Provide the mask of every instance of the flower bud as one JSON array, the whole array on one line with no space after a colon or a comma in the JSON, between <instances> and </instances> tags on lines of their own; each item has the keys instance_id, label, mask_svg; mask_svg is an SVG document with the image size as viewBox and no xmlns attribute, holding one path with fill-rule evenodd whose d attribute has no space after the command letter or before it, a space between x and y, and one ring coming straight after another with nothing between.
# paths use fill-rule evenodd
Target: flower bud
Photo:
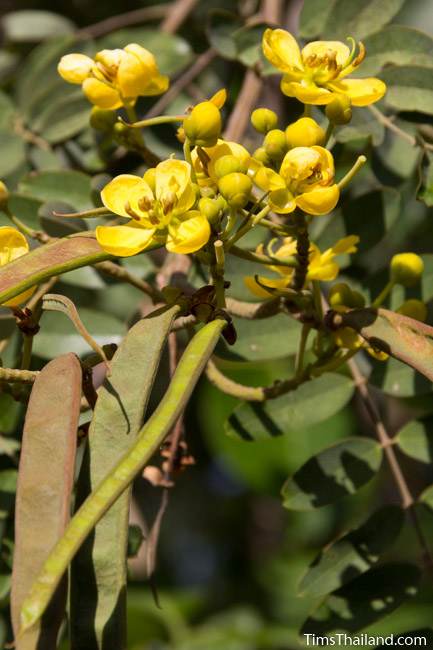
<instances>
[{"instance_id":1,"label":"flower bud","mask_svg":"<svg viewBox=\"0 0 433 650\"><path fill-rule=\"evenodd\" d=\"M346 348L354 351L362 347L362 339L356 331L349 327L344 327L337 330L332 334L335 344L339 347Z\"/></svg>"},{"instance_id":2,"label":"flower bud","mask_svg":"<svg viewBox=\"0 0 433 650\"><path fill-rule=\"evenodd\" d=\"M0 210L2 210L7 207L8 201L10 196L9 191L7 187L3 181L0 181Z\"/></svg>"},{"instance_id":3,"label":"flower bud","mask_svg":"<svg viewBox=\"0 0 433 650\"><path fill-rule=\"evenodd\" d=\"M325 139L325 132L314 119L307 117L302 117L287 127L285 133L288 148L301 147L309 147L323 144Z\"/></svg>"},{"instance_id":4,"label":"flower bud","mask_svg":"<svg viewBox=\"0 0 433 650\"><path fill-rule=\"evenodd\" d=\"M264 147L259 147L259 148L255 150L252 157L256 160L264 165L269 167L271 164L271 160L266 151Z\"/></svg>"},{"instance_id":5,"label":"flower bud","mask_svg":"<svg viewBox=\"0 0 433 650\"><path fill-rule=\"evenodd\" d=\"M420 256L414 253L400 253L392 257L390 268L391 274L391 280L406 287L411 287L418 283L424 271L424 263Z\"/></svg>"},{"instance_id":6,"label":"flower bud","mask_svg":"<svg viewBox=\"0 0 433 650\"><path fill-rule=\"evenodd\" d=\"M349 123L352 117L351 99L346 95L342 94L335 97L325 108L325 113L330 122L336 125L343 125Z\"/></svg>"},{"instance_id":7,"label":"flower bud","mask_svg":"<svg viewBox=\"0 0 433 650\"><path fill-rule=\"evenodd\" d=\"M192 144L204 147L214 146L216 144L221 132L222 124L220 111L211 101L205 101L196 105L188 116L184 120L183 125L184 131L186 136Z\"/></svg>"},{"instance_id":8,"label":"flower bud","mask_svg":"<svg viewBox=\"0 0 433 650\"><path fill-rule=\"evenodd\" d=\"M287 151L287 146L286 137L284 131L277 129L273 129L267 133L264 139L263 146L268 156L273 160L279 160L284 156Z\"/></svg>"},{"instance_id":9,"label":"flower bud","mask_svg":"<svg viewBox=\"0 0 433 650\"><path fill-rule=\"evenodd\" d=\"M108 133L112 131L113 127L116 122L117 118L115 111L102 109L95 106L92 108L90 116L90 124L93 129L103 132Z\"/></svg>"},{"instance_id":10,"label":"flower bud","mask_svg":"<svg viewBox=\"0 0 433 650\"><path fill-rule=\"evenodd\" d=\"M221 195L216 199L211 199L204 197L198 202L198 208L204 217L211 223L216 223L220 217L223 209L226 204L225 200Z\"/></svg>"},{"instance_id":11,"label":"flower bud","mask_svg":"<svg viewBox=\"0 0 433 650\"><path fill-rule=\"evenodd\" d=\"M422 301L417 299L409 299L402 304L396 312L422 322L425 322L427 318L427 308L426 304Z\"/></svg>"},{"instance_id":12,"label":"flower bud","mask_svg":"<svg viewBox=\"0 0 433 650\"><path fill-rule=\"evenodd\" d=\"M252 181L244 174L236 172L227 175L220 179L218 183L218 187L222 195L230 206L237 208L241 208L245 206L249 199L252 188Z\"/></svg>"},{"instance_id":13,"label":"flower bud","mask_svg":"<svg viewBox=\"0 0 433 650\"><path fill-rule=\"evenodd\" d=\"M220 157L215 161L214 166L214 171L217 178L221 178L231 173L238 172L243 172L241 161L233 155L229 154Z\"/></svg>"},{"instance_id":14,"label":"flower bud","mask_svg":"<svg viewBox=\"0 0 433 650\"><path fill-rule=\"evenodd\" d=\"M352 309L361 308L365 306L365 301L364 297L360 292L352 290L348 284L344 283L337 283L331 287L329 295L329 303L333 308L338 310L338 308L344 307Z\"/></svg>"},{"instance_id":15,"label":"flower bud","mask_svg":"<svg viewBox=\"0 0 433 650\"><path fill-rule=\"evenodd\" d=\"M255 130L261 133L265 134L276 127L278 122L278 118L277 114L273 111L267 108L258 108L252 112L251 117L251 123Z\"/></svg>"}]
</instances>

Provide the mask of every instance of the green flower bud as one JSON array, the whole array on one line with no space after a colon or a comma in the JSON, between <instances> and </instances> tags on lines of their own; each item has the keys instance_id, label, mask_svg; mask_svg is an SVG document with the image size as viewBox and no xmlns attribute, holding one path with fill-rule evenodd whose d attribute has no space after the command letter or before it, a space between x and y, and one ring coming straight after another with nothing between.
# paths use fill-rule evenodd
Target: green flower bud
<instances>
[{"instance_id":1,"label":"green flower bud","mask_svg":"<svg viewBox=\"0 0 433 650\"><path fill-rule=\"evenodd\" d=\"M238 172L243 172L241 161L233 155L229 154L220 157L215 161L214 166L214 171L217 178L221 178L231 173Z\"/></svg>"},{"instance_id":2,"label":"green flower bud","mask_svg":"<svg viewBox=\"0 0 433 650\"><path fill-rule=\"evenodd\" d=\"M307 147L319 145L323 145L325 138L325 132L314 119L307 117L302 117L287 127L285 133L288 148L301 147L299 146Z\"/></svg>"},{"instance_id":3,"label":"green flower bud","mask_svg":"<svg viewBox=\"0 0 433 650\"><path fill-rule=\"evenodd\" d=\"M264 147L259 147L259 148L255 150L252 157L259 162L263 163L266 167L271 165L271 160L266 151Z\"/></svg>"},{"instance_id":4,"label":"green flower bud","mask_svg":"<svg viewBox=\"0 0 433 650\"><path fill-rule=\"evenodd\" d=\"M402 304L398 310L397 308L397 313L404 315L422 322L425 322L427 318L427 308L426 304L422 301L417 299L409 299Z\"/></svg>"},{"instance_id":5,"label":"green flower bud","mask_svg":"<svg viewBox=\"0 0 433 650\"><path fill-rule=\"evenodd\" d=\"M339 307L356 308L361 308L365 306L365 300L363 296L360 292L352 290L348 284L341 282L333 285L329 293L329 303L334 309L338 309Z\"/></svg>"},{"instance_id":6,"label":"green flower bud","mask_svg":"<svg viewBox=\"0 0 433 650\"><path fill-rule=\"evenodd\" d=\"M276 128L278 122L278 118L277 114L273 111L267 108L258 108L252 112L251 117L251 123L255 130L261 133L266 134L271 130Z\"/></svg>"},{"instance_id":7,"label":"green flower bud","mask_svg":"<svg viewBox=\"0 0 433 650\"><path fill-rule=\"evenodd\" d=\"M402 253L396 255L392 258L390 268L391 276L391 280L406 287L411 287L417 284L422 276L424 269L424 264L422 259L416 253Z\"/></svg>"},{"instance_id":8,"label":"green flower bud","mask_svg":"<svg viewBox=\"0 0 433 650\"><path fill-rule=\"evenodd\" d=\"M273 160L279 160L284 156L287 151L287 145L285 132L281 130L277 129L273 129L267 133L264 139L263 146L268 156Z\"/></svg>"},{"instance_id":9,"label":"green flower bud","mask_svg":"<svg viewBox=\"0 0 433 650\"><path fill-rule=\"evenodd\" d=\"M183 123L184 132L192 145L196 145L204 147L209 147L215 145L221 133L222 124L220 111L213 103L209 101L199 103L195 106L189 116L186 117Z\"/></svg>"},{"instance_id":10,"label":"green flower bud","mask_svg":"<svg viewBox=\"0 0 433 650\"><path fill-rule=\"evenodd\" d=\"M218 187L222 195L230 206L237 208L241 208L245 206L249 199L252 188L252 181L244 174L236 172L227 175L220 179L218 183Z\"/></svg>"},{"instance_id":11,"label":"green flower bud","mask_svg":"<svg viewBox=\"0 0 433 650\"><path fill-rule=\"evenodd\" d=\"M107 133L111 132L117 120L116 112L112 110L106 110L96 107L92 108L90 116L90 124L93 129L103 132Z\"/></svg>"},{"instance_id":12,"label":"green flower bud","mask_svg":"<svg viewBox=\"0 0 433 650\"><path fill-rule=\"evenodd\" d=\"M349 123L352 118L352 114L351 101L349 97L343 94L337 96L326 106L325 111L326 115L330 122L336 125L343 125Z\"/></svg>"},{"instance_id":13,"label":"green flower bud","mask_svg":"<svg viewBox=\"0 0 433 650\"><path fill-rule=\"evenodd\" d=\"M199 200L198 207L200 211L206 218L210 223L216 223L220 217L222 210L222 205L218 199L213 199L204 197Z\"/></svg>"},{"instance_id":14,"label":"green flower bud","mask_svg":"<svg viewBox=\"0 0 433 650\"><path fill-rule=\"evenodd\" d=\"M9 197L10 196L9 191L7 187L3 181L0 181L0 209L2 209L7 208Z\"/></svg>"}]
</instances>

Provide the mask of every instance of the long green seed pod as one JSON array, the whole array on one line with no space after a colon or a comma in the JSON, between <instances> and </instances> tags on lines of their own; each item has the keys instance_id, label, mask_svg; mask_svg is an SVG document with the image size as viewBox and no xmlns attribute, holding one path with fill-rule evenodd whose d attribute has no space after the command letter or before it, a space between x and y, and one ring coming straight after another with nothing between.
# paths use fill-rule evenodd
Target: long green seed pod
<instances>
[{"instance_id":1,"label":"long green seed pod","mask_svg":"<svg viewBox=\"0 0 433 650\"><path fill-rule=\"evenodd\" d=\"M72 519L63 536L56 545L49 556L23 604L21 614L21 628L18 637L38 621L44 612L56 588L69 564L84 540L96 524L142 469L169 432L182 412L227 322L222 319L216 319L202 328L193 338L183 354L172 380L162 401L141 431L137 440L128 453L124 455L112 471L99 485L86 500Z\"/></svg>"}]
</instances>

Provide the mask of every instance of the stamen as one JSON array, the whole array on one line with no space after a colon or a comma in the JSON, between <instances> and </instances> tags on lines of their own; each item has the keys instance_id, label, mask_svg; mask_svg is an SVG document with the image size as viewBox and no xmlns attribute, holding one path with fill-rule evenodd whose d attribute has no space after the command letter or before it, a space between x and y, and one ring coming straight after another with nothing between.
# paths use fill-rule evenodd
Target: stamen
<instances>
[{"instance_id":1,"label":"stamen","mask_svg":"<svg viewBox=\"0 0 433 650\"><path fill-rule=\"evenodd\" d=\"M124 205L125 210L130 217L135 220L140 221L140 215L137 214L132 208L128 200Z\"/></svg>"}]
</instances>

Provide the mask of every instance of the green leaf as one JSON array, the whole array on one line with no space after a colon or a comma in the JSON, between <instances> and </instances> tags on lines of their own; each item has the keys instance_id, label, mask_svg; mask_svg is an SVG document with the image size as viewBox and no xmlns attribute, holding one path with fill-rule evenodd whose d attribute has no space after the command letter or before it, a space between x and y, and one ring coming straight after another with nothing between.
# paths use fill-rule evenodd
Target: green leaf
<instances>
[{"instance_id":1,"label":"green leaf","mask_svg":"<svg viewBox=\"0 0 433 650\"><path fill-rule=\"evenodd\" d=\"M227 59L236 59L238 52L234 36L236 31L243 27L243 23L241 19L233 13L223 10L219 9L209 12L208 24L206 29L209 42L211 46L217 50L220 55Z\"/></svg>"},{"instance_id":2,"label":"green leaf","mask_svg":"<svg viewBox=\"0 0 433 650\"><path fill-rule=\"evenodd\" d=\"M343 0L334 0L323 31L322 36L335 40L345 40L349 35L356 39L362 39L371 34L379 31L392 20L402 7L406 0L382 0L378 3L377 0Z\"/></svg>"},{"instance_id":3,"label":"green leaf","mask_svg":"<svg viewBox=\"0 0 433 650\"><path fill-rule=\"evenodd\" d=\"M89 432L88 446L79 477L76 510L125 453L131 448L142 425L149 398L164 347L172 322L180 308L175 306L142 319L130 330L111 361L111 374L98 392L98 398ZM106 650L126 647L125 629L128 529L131 490L127 490L117 501L96 527L93 536L85 542L73 562L71 578L71 642L75 647L92 648L95 643ZM106 573L107 557L110 557L110 574Z\"/></svg>"},{"instance_id":4,"label":"green leaf","mask_svg":"<svg viewBox=\"0 0 433 650\"><path fill-rule=\"evenodd\" d=\"M384 100L389 107L401 111L417 111L429 114L433 114L433 80L432 69L428 67L414 66L392 66L384 69L380 76L387 85L387 91Z\"/></svg>"},{"instance_id":5,"label":"green leaf","mask_svg":"<svg viewBox=\"0 0 433 650\"><path fill-rule=\"evenodd\" d=\"M366 309L356 309L337 317L342 326L352 327L371 345L387 353L420 372L431 381L433 381L433 328L421 322L382 308L376 310L370 308Z\"/></svg>"},{"instance_id":6,"label":"green leaf","mask_svg":"<svg viewBox=\"0 0 433 650\"><path fill-rule=\"evenodd\" d=\"M391 563L371 570L327 597L323 603L306 621L301 630L301 634L326 634L337 631L353 633L357 632L388 615L408 599L416 595L420 578L420 570L415 566L408 563Z\"/></svg>"},{"instance_id":7,"label":"green leaf","mask_svg":"<svg viewBox=\"0 0 433 650\"><path fill-rule=\"evenodd\" d=\"M433 485L431 485L425 489L418 498L418 501L424 505L430 510L433 511Z\"/></svg>"},{"instance_id":8,"label":"green leaf","mask_svg":"<svg viewBox=\"0 0 433 650\"><path fill-rule=\"evenodd\" d=\"M88 126L89 122L90 108L89 103L80 90L73 92L65 92L64 89L62 94L57 100L53 100L51 92L49 104L31 120L30 125L32 129L38 133L51 144L57 144L71 138Z\"/></svg>"},{"instance_id":9,"label":"green leaf","mask_svg":"<svg viewBox=\"0 0 433 650\"><path fill-rule=\"evenodd\" d=\"M279 397L263 403L243 403L236 407L225 424L225 430L228 435L241 437L246 440L266 439L309 426L326 419L341 409L350 399L354 391L353 381L349 378L340 374L330 373L325 376L313 379L300 385L297 389Z\"/></svg>"},{"instance_id":10,"label":"green leaf","mask_svg":"<svg viewBox=\"0 0 433 650\"><path fill-rule=\"evenodd\" d=\"M304 0L301 11L300 18L300 23L299 30L300 36L306 39L312 39L312 38L320 35L323 31L328 18L332 11L336 0Z\"/></svg>"},{"instance_id":11,"label":"green leaf","mask_svg":"<svg viewBox=\"0 0 433 650\"><path fill-rule=\"evenodd\" d=\"M0 149L2 153L0 160L0 176L3 177L10 175L25 162L25 144L23 139L18 135L9 131L0 131Z\"/></svg>"},{"instance_id":12,"label":"green leaf","mask_svg":"<svg viewBox=\"0 0 433 650\"><path fill-rule=\"evenodd\" d=\"M17 216L28 226L36 230L40 229L40 224L38 216L38 212L41 205L41 202L37 199L16 193L12 193L9 200L9 207L12 213Z\"/></svg>"},{"instance_id":13,"label":"green leaf","mask_svg":"<svg viewBox=\"0 0 433 650\"><path fill-rule=\"evenodd\" d=\"M291 510L310 510L327 505L340 498L354 493L373 478L379 469L382 458L382 451L380 446L376 441L359 437L347 439L329 447L311 458L290 478L286 482L282 489L283 503L284 507Z\"/></svg>"},{"instance_id":14,"label":"green leaf","mask_svg":"<svg viewBox=\"0 0 433 650\"><path fill-rule=\"evenodd\" d=\"M12 396L2 392L0 395L0 433L9 435L14 432L18 424L20 413L20 405L14 400Z\"/></svg>"},{"instance_id":15,"label":"green leaf","mask_svg":"<svg viewBox=\"0 0 433 650\"><path fill-rule=\"evenodd\" d=\"M0 470L0 520L4 519L8 516L14 505L15 501L15 496L17 485L17 480L18 474L16 469L6 469L4 470Z\"/></svg>"},{"instance_id":16,"label":"green leaf","mask_svg":"<svg viewBox=\"0 0 433 650\"><path fill-rule=\"evenodd\" d=\"M427 164L424 170L422 187L419 193L417 198L421 200L429 207L433 207L433 155L428 153L427 160Z\"/></svg>"},{"instance_id":17,"label":"green leaf","mask_svg":"<svg viewBox=\"0 0 433 650\"><path fill-rule=\"evenodd\" d=\"M52 237L64 237L73 234L77 234L87 230L87 224L85 220L77 218L69 219L56 216L54 213L69 213L74 212L74 207L69 204L62 201L48 201L40 206L38 210L38 216L42 227L45 232Z\"/></svg>"},{"instance_id":18,"label":"green leaf","mask_svg":"<svg viewBox=\"0 0 433 650\"><path fill-rule=\"evenodd\" d=\"M234 35L234 38L236 50L236 59L238 60L244 65L248 67L252 67L262 60L262 40L264 32L268 25L265 23L258 23L251 26L247 26L237 30Z\"/></svg>"},{"instance_id":19,"label":"green leaf","mask_svg":"<svg viewBox=\"0 0 433 650\"><path fill-rule=\"evenodd\" d=\"M59 358L46 365L35 381L28 406L24 428L15 511L16 538L14 552L11 603L13 625L15 636L20 626L20 612L22 604L41 566L47 557L51 549L62 535L69 520L74 479L77 433L80 411L82 369L76 355L70 354ZM19 641L27 649L39 648L39 642L42 637L47 647L54 647L66 604L67 585L64 581L44 620L26 634L26 638Z\"/></svg>"},{"instance_id":20,"label":"green leaf","mask_svg":"<svg viewBox=\"0 0 433 650\"><path fill-rule=\"evenodd\" d=\"M23 178L19 185L18 191L23 194L42 201L64 202L70 204L78 211L92 208L93 206L91 199L91 181L90 177L78 171L67 170L61 171L45 171L34 173Z\"/></svg>"},{"instance_id":21,"label":"green leaf","mask_svg":"<svg viewBox=\"0 0 433 650\"><path fill-rule=\"evenodd\" d=\"M7 40L14 43L29 42L37 42L52 37L58 37L63 35L72 33L75 28L74 23L64 16L49 11L35 10L24 10L7 13L2 18L2 26Z\"/></svg>"},{"instance_id":22,"label":"green leaf","mask_svg":"<svg viewBox=\"0 0 433 650\"><path fill-rule=\"evenodd\" d=\"M228 347L221 343L219 354L223 357L230 358L239 358L247 360L255 360L276 359L295 354L298 348L301 326L298 322L284 314L280 314L266 319L251 320L234 317L233 322L238 336L236 343L232 346Z\"/></svg>"},{"instance_id":23,"label":"green leaf","mask_svg":"<svg viewBox=\"0 0 433 650\"><path fill-rule=\"evenodd\" d=\"M15 107L10 97L4 93L0 91L0 129L10 129L12 126L15 113Z\"/></svg>"},{"instance_id":24,"label":"green leaf","mask_svg":"<svg viewBox=\"0 0 433 650\"><path fill-rule=\"evenodd\" d=\"M80 236L71 236L40 247L0 268L0 304L29 288L53 276L67 272L77 268L109 259L111 258L101 250L96 240L87 234Z\"/></svg>"},{"instance_id":25,"label":"green leaf","mask_svg":"<svg viewBox=\"0 0 433 650\"><path fill-rule=\"evenodd\" d=\"M338 128L335 133L336 140L341 143L363 142L366 145L369 139L374 146L378 146L382 144L385 136L385 127L368 111L354 108L351 122L347 125Z\"/></svg>"},{"instance_id":26,"label":"green leaf","mask_svg":"<svg viewBox=\"0 0 433 650\"><path fill-rule=\"evenodd\" d=\"M131 43L138 43L144 46L154 54L161 72L171 76L186 66L193 58L193 52L188 41L178 35L165 33L155 29L149 29L137 27L115 31L97 41L97 49L109 48L122 48Z\"/></svg>"},{"instance_id":27,"label":"green leaf","mask_svg":"<svg viewBox=\"0 0 433 650\"><path fill-rule=\"evenodd\" d=\"M377 33L365 39L364 44L368 54L362 64L362 76L377 74L386 65L392 64L400 66L409 65L433 66L433 39L427 33L401 25L389 25Z\"/></svg>"},{"instance_id":28,"label":"green leaf","mask_svg":"<svg viewBox=\"0 0 433 650\"><path fill-rule=\"evenodd\" d=\"M431 382L417 372L409 366L394 358L391 358L385 362L378 362L374 364L373 371L369 378L369 382L373 385L378 387L385 393L397 397L412 397L416 395L426 395L431 393L432 387Z\"/></svg>"},{"instance_id":29,"label":"green leaf","mask_svg":"<svg viewBox=\"0 0 433 650\"><path fill-rule=\"evenodd\" d=\"M431 464L433 457L433 416L419 420L412 420L402 428L394 439L400 450L410 457L422 462Z\"/></svg>"},{"instance_id":30,"label":"green leaf","mask_svg":"<svg viewBox=\"0 0 433 650\"><path fill-rule=\"evenodd\" d=\"M73 352L79 356L90 352L89 345L75 329L72 323L61 314L45 313L41 319L41 329L35 338L33 348L35 354L46 359L51 359L66 352ZM100 347L112 343L119 344L126 328L123 322L108 314L84 307L80 309L80 316L86 328Z\"/></svg>"},{"instance_id":31,"label":"green leaf","mask_svg":"<svg viewBox=\"0 0 433 650\"><path fill-rule=\"evenodd\" d=\"M330 545L315 559L299 586L299 592L300 596L318 597L323 596L341 587L367 571L379 560L381 555L389 548L399 534L404 521L404 513L400 506L388 505L378 510L365 522L358 528L353 530Z\"/></svg>"}]
</instances>

